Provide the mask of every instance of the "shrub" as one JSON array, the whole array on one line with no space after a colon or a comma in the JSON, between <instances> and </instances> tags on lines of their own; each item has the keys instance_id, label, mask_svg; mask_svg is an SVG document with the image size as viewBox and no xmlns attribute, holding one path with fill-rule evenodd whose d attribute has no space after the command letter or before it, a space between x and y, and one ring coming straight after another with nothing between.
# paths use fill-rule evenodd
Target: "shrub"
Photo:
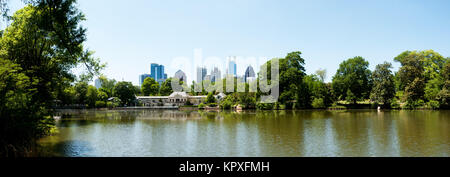
<instances>
[{"instance_id":1,"label":"shrub","mask_svg":"<svg viewBox=\"0 0 450 177\"><path fill-rule=\"evenodd\" d=\"M105 101L96 101L95 103L95 107L98 108L104 108L106 105Z\"/></svg>"},{"instance_id":2,"label":"shrub","mask_svg":"<svg viewBox=\"0 0 450 177\"><path fill-rule=\"evenodd\" d=\"M275 104L273 103L257 103L256 105L257 109L262 110L271 110L273 109Z\"/></svg>"},{"instance_id":3,"label":"shrub","mask_svg":"<svg viewBox=\"0 0 450 177\"><path fill-rule=\"evenodd\" d=\"M428 107L432 108L433 109L439 109L440 107L440 103L438 101L432 100L427 103Z\"/></svg>"},{"instance_id":4,"label":"shrub","mask_svg":"<svg viewBox=\"0 0 450 177\"><path fill-rule=\"evenodd\" d=\"M107 105L108 108L114 108L115 106L116 105L112 102L108 101L106 105Z\"/></svg>"},{"instance_id":5,"label":"shrub","mask_svg":"<svg viewBox=\"0 0 450 177\"><path fill-rule=\"evenodd\" d=\"M390 108L396 109L400 108L400 105L397 99L393 99L390 106L392 107Z\"/></svg>"},{"instance_id":6,"label":"shrub","mask_svg":"<svg viewBox=\"0 0 450 177\"><path fill-rule=\"evenodd\" d=\"M209 103L208 106L211 107L217 107L217 103Z\"/></svg>"},{"instance_id":7,"label":"shrub","mask_svg":"<svg viewBox=\"0 0 450 177\"><path fill-rule=\"evenodd\" d=\"M228 100L225 100L220 103L220 108L223 109L231 109L232 107L232 102Z\"/></svg>"},{"instance_id":8,"label":"shrub","mask_svg":"<svg viewBox=\"0 0 450 177\"><path fill-rule=\"evenodd\" d=\"M198 106L199 109L204 109L206 105L204 103L200 103Z\"/></svg>"},{"instance_id":9,"label":"shrub","mask_svg":"<svg viewBox=\"0 0 450 177\"><path fill-rule=\"evenodd\" d=\"M413 109L421 107L425 105L425 102L422 100L419 100L415 101L407 101L407 102L403 108L408 109Z\"/></svg>"},{"instance_id":10,"label":"shrub","mask_svg":"<svg viewBox=\"0 0 450 177\"><path fill-rule=\"evenodd\" d=\"M312 103L312 107L316 109L321 109L326 108L325 103L324 105L324 100L321 98L315 98Z\"/></svg>"}]
</instances>

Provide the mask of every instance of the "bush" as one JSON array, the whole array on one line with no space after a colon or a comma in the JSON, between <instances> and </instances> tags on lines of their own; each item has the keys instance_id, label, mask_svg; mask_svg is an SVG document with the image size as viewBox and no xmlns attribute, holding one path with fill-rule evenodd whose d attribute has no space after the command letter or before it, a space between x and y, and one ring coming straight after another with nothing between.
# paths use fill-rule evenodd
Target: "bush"
<instances>
[{"instance_id":1,"label":"bush","mask_svg":"<svg viewBox=\"0 0 450 177\"><path fill-rule=\"evenodd\" d=\"M398 100L394 99L393 99L390 106L392 107L390 108L396 109L400 108L400 103L399 105Z\"/></svg>"},{"instance_id":2,"label":"bush","mask_svg":"<svg viewBox=\"0 0 450 177\"><path fill-rule=\"evenodd\" d=\"M427 103L428 107L432 108L433 109L439 109L440 107L440 103L438 101L432 100Z\"/></svg>"},{"instance_id":3,"label":"bush","mask_svg":"<svg viewBox=\"0 0 450 177\"><path fill-rule=\"evenodd\" d=\"M316 109L321 109L326 108L325 103L324 105L324 100L321 98L315 98L312 103L312 107Z\"/></svg>"},{"instance_id":4,"label":"bush","mask_svg":"<svg viewBox=\"0 0 450 177\"><path fill-rule=\"evenodd\" d=\"M107 104L103 101L96 101L95 103L95 107L98 108L104 108L106 105Z\"/></svg>"},{"instance_id":5,"label":"bush","mask_svg":"<svg viewBox=\"0 0 450 177\"><path fill-rule=\"evenodd\" d=\"M262 110L271 110L273 109L275 104L273 103L257 103L256 105L257 109Z\"/></svg>"},{"instance_id":6,"label":"bush","mask_svg":"<svg viewBox=\"0 0 450 177\"><path fill-rule=\"evenodd\" d=\"M113 103L113 102L108 101L107 104L106 104L108 108L114 108L115 107Z\"/></svg>"},{"instance_id":7,"label":"bush","mask_svg":"<svg viewBox=\"0 0 450 177\"><path fill-rule=\"evenodd\" d=\"M232 102L228 100L225 100L221 102L220 107L222 109L231 109L232 107Z\"/></svg>"},{"instance_id":8,"label":"bush","mask_svg":"<svg viewBox=\"0 0 450 177\"><path fill-rule=\"evenodd\" d=\"M203 109L207 106L203 103L200 103L198 106L199 109Z\"/></svg>"},{"instance_id":9,"label":"bush","mask_svg":"<svg viewBox=\"0 0 450 177\"><path fill-rule=\"evenodd\" d=\"M210 103L209 102L208 107L217 107L217 103Z\"/></svg>"},{"instance_id":10,"label":"bush","mask_svg":"<svg viewBox=\"0 0 450 177\"><path fill-rule=\"evenodd\" d=\"M419 100L415 101L407 101L407 102L403 108L408 109L413 109L421 107L425 105L425 102L422 100Z\"/></svg>"}]
</instances>

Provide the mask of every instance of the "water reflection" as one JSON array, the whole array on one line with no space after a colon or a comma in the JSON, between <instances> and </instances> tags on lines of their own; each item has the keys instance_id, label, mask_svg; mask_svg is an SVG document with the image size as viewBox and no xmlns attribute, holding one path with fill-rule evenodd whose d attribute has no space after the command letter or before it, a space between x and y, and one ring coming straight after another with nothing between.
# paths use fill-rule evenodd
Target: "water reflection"
<instances>
[{"instance_id":1,"label":"water reflection","mask_svg":"<svg viewBox=\"0 0 450 177\"><path fill-rule=\"evenodd\" d=\"M449 123L450 111L390 111L386 112L373 110L343 111L246 111L242 112L222 111L134 110L112 111L99 111L73 110L59 113L62 118L57 123L60 132L56 135L44 138L40 141L44 150L56 156L190 156L343 156L449 156L450 142L450 130Z\"/></svg>"}]
</instances>

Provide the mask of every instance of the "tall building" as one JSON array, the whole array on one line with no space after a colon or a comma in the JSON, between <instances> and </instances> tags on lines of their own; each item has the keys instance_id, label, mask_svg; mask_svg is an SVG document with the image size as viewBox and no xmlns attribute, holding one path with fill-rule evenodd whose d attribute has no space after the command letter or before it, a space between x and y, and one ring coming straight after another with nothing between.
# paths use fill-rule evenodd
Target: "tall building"
<instances>
[{"instance_id":1,"label":"tall building","mask_svg":"<svg viewBox=\"0 0 450 177\"><path fill-rule=\"evenodd\" d=\"M246 82L250 82L254 80L255 78L256 80L256 75L252 66L248 66L245 72L244 77L244 81Z\"/></svg>"},{"instance_id":2,"label":"tall building","mask_svg":"<svg viewBox=\"0 0 450 177\"><path fill-rule=\"evenodd\" d=\"M151 74L143 74L139 76L139 84L141 87L143 83L146 78L151 77Z\"/></svg>"},{"instance_id":3,"label":"tall building","mask_svg":"<svg viewBox=\"0 0 450 177\"><path fill-rule=\"evenodd\" d=\"M205 78L207 74L207 69L204 67L198 67L197 70L197 83L201 83Z\"/></svg>"},{"instance_id":4,"label":"tall building","mask_svg":"<svg viewBox=\"0 0 450 177\"><path fill-rule=\"evenodd\" d=\"M236 67L237 69L236 61L236 57L229 57L228 68L228 70L227 74L230 75L237 76L237 72L236 69L237 71Z\"/></svg>"},{"instance_id":5,"label":"tall building","mask_svg":"<svg viewBox=\"0 0 450 177\"><path fill-rule=\"evenodd\" d=\"M95 86L97 89L101 88L102 84L101 80L97 78L95 81Z\"/></svg>"},{"instance_id":6,"label":"tall building","mask_svg":"<svg viewBox=\"0 0 450 177\"><path fill-rule=\"evenodd\" d=\"M211 81L213 82L220 81L221 79L221 71L216 67L215 66L211 73Z\"/></svg>"},{"instance_id":7,"label":"tall building","mask_svg":"<svg viewBox=\"0 0 450 177\"><path fill-rule=\"evenodd\" d=\"M185 73L181 70L179 70L175 73L174 78L178 78L179 80L180 81L187 82L187 78Z\"/></svg>"},{"instance_id":8,"label":"tall building","mask_svg":"<svg viewBox=\"0 0 450 177\"><path fill-rule=\"evenodd\" d=\"M150 67L150 73L151 77L161 85L167 78L167 74L164 73L164 67L165 66L154 63L152 63Z\"/></svg>"}]
</instances>

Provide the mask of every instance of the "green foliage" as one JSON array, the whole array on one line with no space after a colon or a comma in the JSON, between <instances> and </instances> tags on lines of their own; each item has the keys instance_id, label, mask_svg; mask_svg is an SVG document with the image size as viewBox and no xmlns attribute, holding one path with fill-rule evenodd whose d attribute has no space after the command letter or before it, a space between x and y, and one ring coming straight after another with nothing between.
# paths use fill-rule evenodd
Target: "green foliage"
<instances>
[{"instance_id":1,"label":"green foliage","mask_svg":"<svg viewBox=\"0 0 450 177\"><path fill-rule=\"evenodd\" d=\"M203 109L207 106L203 103L200 103L198 106L199 109Z\"/></svg>"},{"instance_id":2,"label":"green foliage","mask_svg":"<svg viewBox=\"0 0 450 177\"><path fill-rule=\"evenodd\" d=\"M404 106L403 105L403 109L414 109L422 107L425 105L425 102L421 99L417 100L408 100Z\"/></svg>"},{"instance_id":3,"label":"green foliage","mask_svg":"<svg viewBox=\"0 0 450 177\"><path fill-rule=\"evenodd\" d=\"M96 101L95 103L95 107L98 108L105 108L106 106L106 102L104 101Z\"/></svg>"},{"instance_id":4,"label":"green foliage","mask_svg":"<svg viewBox=\"0 0 450 177\"><path fill-rule=\"evenodd\" d=\"M435 109L439 109L440 108L440 104L439 101L432 100L428 102L427 105L429 108Z\"/></svg>"},{"instance_id":5,"label":"green foliage","mask_svg":"<svg viewBox=\"0 0 450 177\"><path fill-rule=\"evenodd\" d=\"M163 82L159 91L160 95L164 96L168 96L173 93L172 86L172 79L174 78L169 78L164 81L166 82Z\"/></svg>"},{"instance_id":6,"label":"green foliage","mask_svg":"<svg viewBox=\"0 0 450 177\"><path fill-rule=\"evenodd\" d=\"M217 101L213 94L213 92L209 92L211 93L208 93L206 100L206 102L207 104L212 103L216 103Z\"/></svg>"},{"instance_id":7,"label":"green foliage","mask_svg":"<svg viewBox=\"0 0 450 177\"><path fill-rule=\"evenodd\" d=\"M98 95L96 87L92 86L88 86L86 97L87 97L87 103L90 108L96 107L95 106L95 104L98 98L97 95L98 97Z\"/></svg>"},{"instance_id":8,"label":"green foliage","mask_svg":"<svg viewBox=\"0 0 450 177\"><path fill-rule=\"evenodd\" d=\"M369 69L368 70L369 63L363 58L359 56L357 57L351 58L341 63L338 70L336 74L333 78L332 83L333 91L335 92L336 96L342 99L345 99L354 103L355 103L359 100L363 100L369 97L372 84L371 79L371 73Z\"/></svg>"},{"instance_id":9,"label":"green foliage","mask_svg":"<svg viewBox=\"0 0 450 177\"><path fill-rule=\"evenodd\" d=\"M311 106L314 107L314 100L316 100L316 105L318 99L321 99L322 101L323 106L321 107L326 107L332 104L331 91L329 87L323 82L322 77L325 77L323 76L313 75L309 75L305 77L304 82L305 85L307 90L304 91L305 98L303 99L309 99L305 101L302 102L306 103L308 103L302 107L306 108L310 108ZM319 69L318 73L322 72Z\"/></svg>"},{"instance_id":10,"label":"green foliage","mask_svg":"<svg viewBox=\"0 0 450 177\"><path fill-rule=\"evenodd\" d=\"M219 104L221 105L219 105L221 109L223 109L227 110L232 109L233 105L233 103L229 100L224 100Z\"/></svg>"},{"instance_id":11,"label":"green foliage","mask_svg":"<svg viewBox=\"0 0 450 177\"><path fill-rule=\"evenodd\" d=\"M79 104L83 105L87 104L87 98L88 86L89 86L87 82L79 82L75 84L76 98L76 103Z\"/></svg>"},{"instance_id":12,"label":"green foliage","mask_svg":"<svg viewBox=\"0 0 450 177\"><path fill-rule=\"evenodd\" d=\"M278 100L283 104L291 105L288 107L292 107L292 101L297 100L300 106L301 104L308 105L302 101L307 101L310 99L305 99L303 98L308 97L309 93L305 92L305 87L303 83L303 79L305 75L305 70L304 66L305 62L301 56L301 52L298 51L289 53L285 58L278 59L279 61L279 76L276 78L271 78L271 66L275 59L270 60L261 66L261 71L258 75L258 82L263 80L267 80L269 84L273 87L279 86L280 95ZM257 94L259 98L262 94L260 91L261 87L260 83L260 88ZM273 82L277 80L279 82ZM275 84L278 83L278 85Z\"/></svg>"},{"instance_id":13,"label":"green foliage","mask_svg":"<svg viewBox=\"0 0 450 177\"><path fill-rule=\"evenodd\" d=\"M109 97L113 97L113 91L114 87L116 84L117 83L116 80L112 79L109 79L104 76L100 76L99 79L101 83L101 88L98 90L105 92L108 96Z\"/></svg>"},{"instance_id":14,"label":"green foliage","mask_svg":"<svg viewBox=\"0 0 450 177\"><path fill-rule=\"evenodd\" d=\"M391 101L390 108L397 109L401 108L401 107L398 100L396 99L394 99Z\"/></svg>"},{"instance_id":15,"label":"green foliage","mask_svg":"<svg viewBox=\"0 0 450 177\"><path fill-rule=\"evenodd\" d=\"M129 106L135 103L135 98L136 100L135 93L135 89L131 82L119 82L115 85L114 90L114 96L118 97L121 101L120 104L123 106Z\"/></svg>"},{"instance_id":16,"label":"green foliage","mask_svg":"<svg viewBox=\"0 0 450 177\"><path fill-rule=\"evenodd\" d=\"M142 92L145 96L150 96L150 95L154 96L158 94L159 90L159 85L153 78L149 77L144 80L144 81L141 88Z\"/></svg>"},{"instance_id":17,"label":"green foliage","mask_svg":"<svg viewBox=\"0 0 450 177\"><path fill-rule=\"evenodd\" d=\"M257 109L262 110L270 110L274 109L275 105L275 103L257 103L256 106Z\"/></svg>"},{"instance_id":18,"label":"green foliage","mask_svg":"<svg viewBox=\"0 0 450 177\"><path fill-rule=\"evenodd\" d=\"M327 107L324 102L323 98L315 98L312 103L312 107L316 109L322 109Z\"/></svg>"},{"instance_id":19,"label":"green foliage","mask_svg":"<svg viewBox=\"0 0 450 177\"><path fill-rule=\"evenodd\" d=\"M237 93L238 101L239 104L245 109L255 108L256 106L256 97L255 93Z\"/></svg>"},{"instance_id":20,"label":"green foliage","mask_svg":"<svg viewBox=\"0 0 450 177\"><path fill-rule=\"evenodd\" d=\"M98 59L92 57L93 52L84 49L83 44L86 39L85 30L79 23L84 20L84 16L74 5L74 0L49 1L33 1L32 5L28 5L16 12L11 18L11 22L2 33L0 40L0 59L2 63L0 72L6 73L0 76L1 89L0 114L2 118L2 126L0 155L7 151L12 152L18 148L8 149L16 145L23 147L29 142L44 135L49 133L53 123L51 108L57 99L64 102L69 103L73 101L73 90L68 88L75 78L71 70L79 66L85 66L87 72L82 74L82 81L87 81L99 72L104 66ZM81 93L79 98L82 102L86 101L87 87L79 87ZM5 144L9 144L7 148L3 148Z\"/></svg>"},{"instance_id":21,"label":"green foliage","mask_svg":"<svg viewBox=\"0 0 450 177\"><path fill-rule=\"evenodd\" d=\"M101 101L105 101L106 102L109 97L108 97L107 93L101 90L98 91L97 100Z\"/></svg>"},{"instance_id":22,"label":"green foliage","mask_svg":"<svg viewBox=\"0 0 450 177\"><path fill-rule=\"evenodd\" d=\"M395 87L394 76L391 71L392 66L390 63L386 62L385 63L377 65L375 70L372 74L373 86L370 97L373 102L378 103L382 103L386 106L390 106L390 101L394 98L395 94Z\"/></svg>"}]
</instances>

